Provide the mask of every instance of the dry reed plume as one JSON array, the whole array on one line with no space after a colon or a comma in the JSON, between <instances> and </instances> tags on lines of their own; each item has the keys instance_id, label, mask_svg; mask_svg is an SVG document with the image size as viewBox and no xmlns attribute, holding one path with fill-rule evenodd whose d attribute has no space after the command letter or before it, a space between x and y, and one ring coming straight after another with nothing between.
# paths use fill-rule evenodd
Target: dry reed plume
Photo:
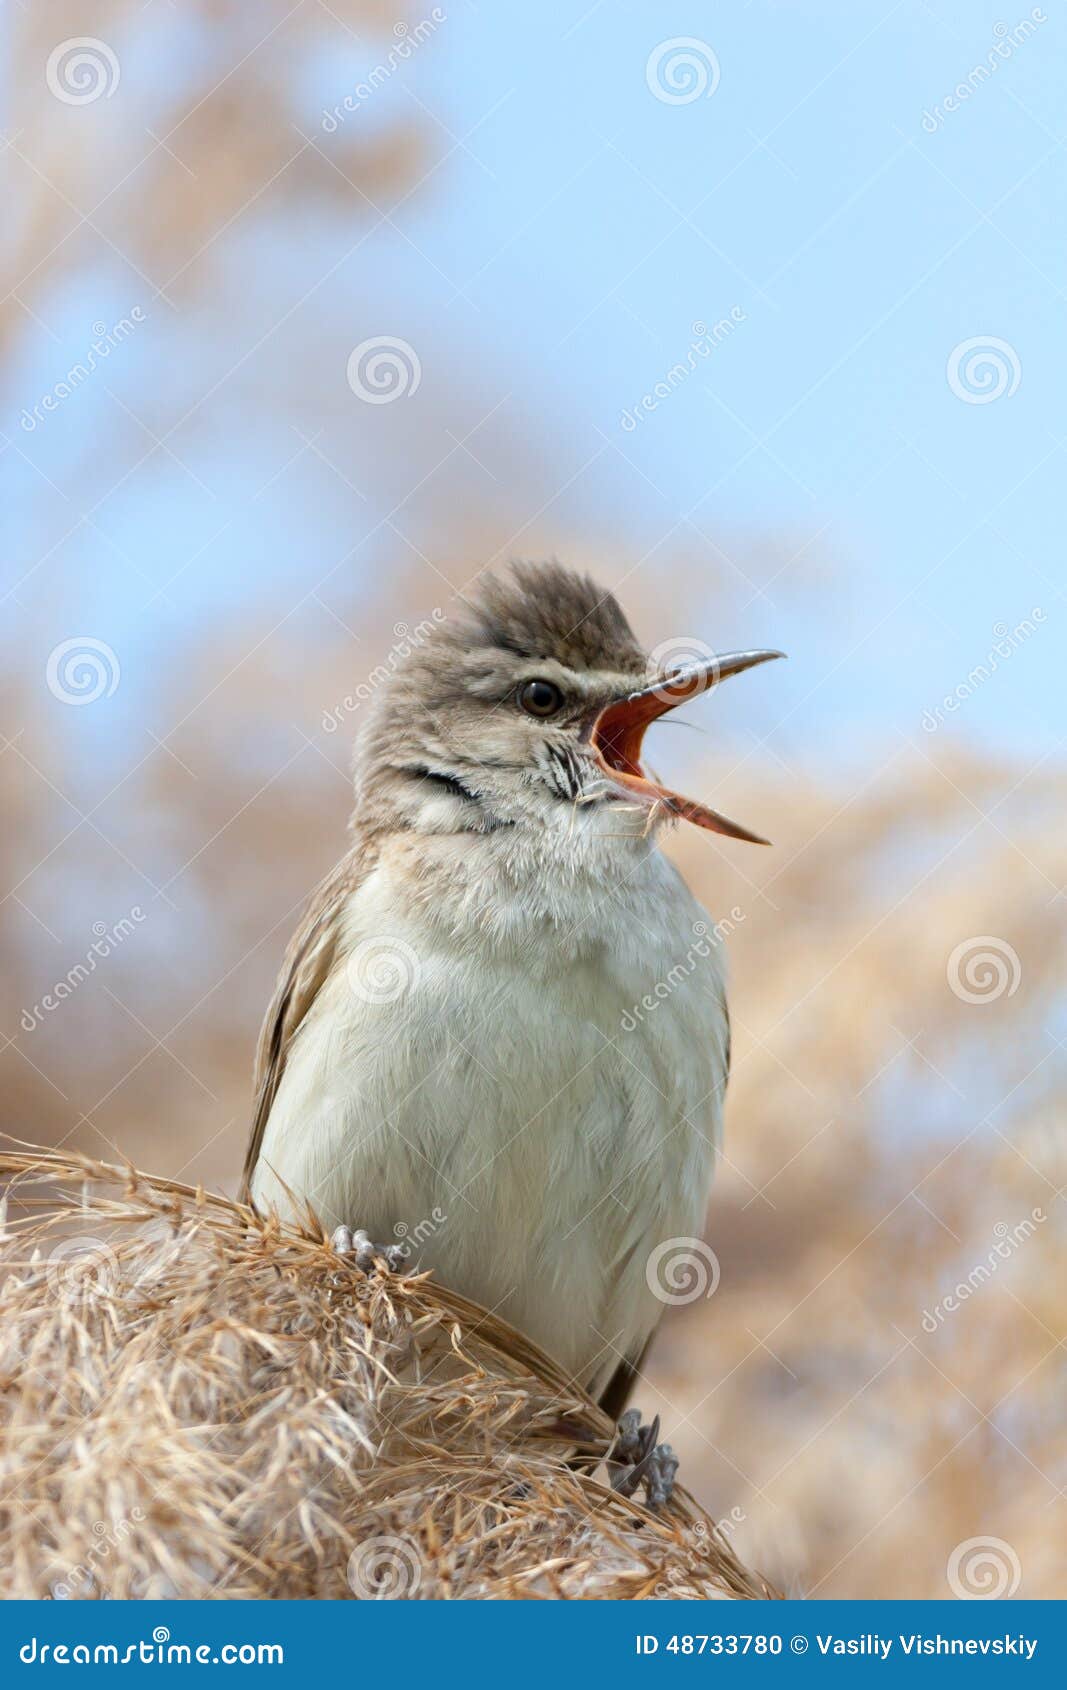
<instances>
[{"instance_id":1,"label":"dry reed plume","mask_svg":"<svg viewBox=\"0 0 1067 1690\"><path fill-rule=\"evenodd\" d=\"M566 1461L577 1447L595 1463L608 1451L613 1429L599 1408L544 1355L502 1321L424 1276L363 1275L337 1258L313 1231L282 1227L225 1198L80 1156L30 1151L0 1156L8 1216L2 1246L0 1421L2 1584L8 1597L363 1597L763 1598L776 1593L741 1565L712 1521L684 1494L659 1518Z\"/></svg>"}]
</instances>

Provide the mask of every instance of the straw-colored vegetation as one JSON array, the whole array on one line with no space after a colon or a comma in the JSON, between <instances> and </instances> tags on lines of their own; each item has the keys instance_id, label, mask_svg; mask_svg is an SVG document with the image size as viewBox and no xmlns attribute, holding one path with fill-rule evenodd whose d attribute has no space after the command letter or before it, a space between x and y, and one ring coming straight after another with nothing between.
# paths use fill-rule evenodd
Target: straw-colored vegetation
<instances>
[{"instance_id":1,"label":"straw-colored vegetation","mask_svg":"<svg viewBox=\"0 0 1067 1690\"><path fill-rule=\"evenodd\" d=\"M761 1598L775 1593L741 1564L709 1518L683 1492L661 1518L618 1496L599 1477L568 1464L577 1449L595 1469L613 1437L606 1417L550 1360L499 1319L422 1276L364 1275L340 1261L312 1230L283 1229L204 1191L75 1157L28 1153L0 1157L0 1176L8 1177L8 1225L0 1262L0 1585L8 1597L515 1598Z\"/></svg>"}]
</instances>

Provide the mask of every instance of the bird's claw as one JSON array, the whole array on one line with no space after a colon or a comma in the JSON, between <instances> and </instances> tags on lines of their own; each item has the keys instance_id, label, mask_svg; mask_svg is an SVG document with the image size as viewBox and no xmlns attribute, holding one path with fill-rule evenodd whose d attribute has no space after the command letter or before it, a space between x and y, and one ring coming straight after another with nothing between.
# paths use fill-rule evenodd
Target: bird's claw
<instances>
[{"instance_id":1,"label":"bird's claw","mask_svg":"<svg viewBox=\"0 0 1067 1690\"><path fill-rule=\"evenodd\" d=\"M364 1273L370 1273L376 1265L384 1264L389 1271L397 1272L403 1267L406 1257L406 1251L402 1245L381 1245L374 1243L364 1229L352 1229L342 1224L334 1230L330 1241L332 1249L340 1255L352 1258L355 1266Z\"/></svg>"},{"instance_id":2,"label":"bird's claw","mask_svg":"<svg viewBox=\"0 0 1067 1690\"><path fill-rule=\"evenodd\" d=\"M642 1427L640 1411L635 1408L625 1412L618 1421L616 1441L609 1455L609 1460L630 1464L637 1464L643 1459L658 1433L659 1421L658 1415L650 1427ZM616 1483L613 1488L622 1489L621 1483ZM629 1494L636 1488L635 1484L630 1486Z\"/></svg>"},{"instance_id":3,"label":"bird's claw","mask_svg":"<svg viewBox=\"0 0 1067 1690\"><path fill-rule=\"evenodd\" d=\"M645 1475L646 1497L649 1509L655 1512L668 1503L673 1493L676 1474L680 1463L670 1443L660 1443L654 1447L649 1457Z\"/></svg>"},{"instance_id":4,"label":"bird's claw","mask_svg":"<svg viewBox=\"0 0 1067 1690\"><path fill-rule=\"evenodd\" d=\"M611 1476L611 1487L623 1497L631 1497L643 1482L645 1489L647 1505L654 1512L667 1503L672 1495L679 1462L670 1444L657 1442L660 1423L658 1415L649 1425L642 1425L640 1411L633 1409L623 1414L618 1423L616 1440L608 1457L609 1467L619 1467Z\"/></svg>"}]
</instances>

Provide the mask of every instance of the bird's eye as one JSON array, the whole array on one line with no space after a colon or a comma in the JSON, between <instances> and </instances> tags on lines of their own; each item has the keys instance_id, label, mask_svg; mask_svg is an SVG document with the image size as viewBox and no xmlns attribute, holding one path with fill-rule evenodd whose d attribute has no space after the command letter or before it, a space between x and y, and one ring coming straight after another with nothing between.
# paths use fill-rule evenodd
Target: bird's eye
<instances>
[{"instance_id":1,"label":"bird's eye","mask_svg":"<svg viewBox=\"0 0 1067 1690\"><path fill-rule=\"evenodd\" d=\"M555 684L543 679L532 679L522 685L518 693L518 702L525 711L534 716L543 718L553 715L563 703L563 696L560 690Z\"/></svg>"}]
</instances>

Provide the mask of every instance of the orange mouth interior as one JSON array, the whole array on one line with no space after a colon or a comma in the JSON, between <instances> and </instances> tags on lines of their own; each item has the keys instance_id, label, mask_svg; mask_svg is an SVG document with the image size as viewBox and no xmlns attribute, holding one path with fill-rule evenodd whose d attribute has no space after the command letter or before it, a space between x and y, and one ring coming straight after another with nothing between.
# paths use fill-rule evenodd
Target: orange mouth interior
<instances>
[{"instance_id":1,"label":"orange mouth interior","mask_svg":"<svg viewBox=\"0 0 1067 1690\"><path fill-rule=\"evenodd\" d=\"M651 723L681 703L712 686L720 676L715 665L702 674L680 676L611 703L602 709L591 727L590 740L601 768L614 787L646 804L652 814L657 806L710 831L754 843L769 844L767 840L705 805L666 788L646 775L640 760L644 736Z\"/></svg>"},{"instance_id":2,"label":"orange mouth interior","mask_svg":"<svg viewBox=\"0 0 1067 1690\"><path fill-rule=\"evenodd\" d=\"M641 749L648 722L643 720L627 720L624 715L620 720L618 706L609 706L598 719L593 730L593 743L601 761L613 772L642 780L646 778L640 762Z\"/></svg>"}]
</instances>

